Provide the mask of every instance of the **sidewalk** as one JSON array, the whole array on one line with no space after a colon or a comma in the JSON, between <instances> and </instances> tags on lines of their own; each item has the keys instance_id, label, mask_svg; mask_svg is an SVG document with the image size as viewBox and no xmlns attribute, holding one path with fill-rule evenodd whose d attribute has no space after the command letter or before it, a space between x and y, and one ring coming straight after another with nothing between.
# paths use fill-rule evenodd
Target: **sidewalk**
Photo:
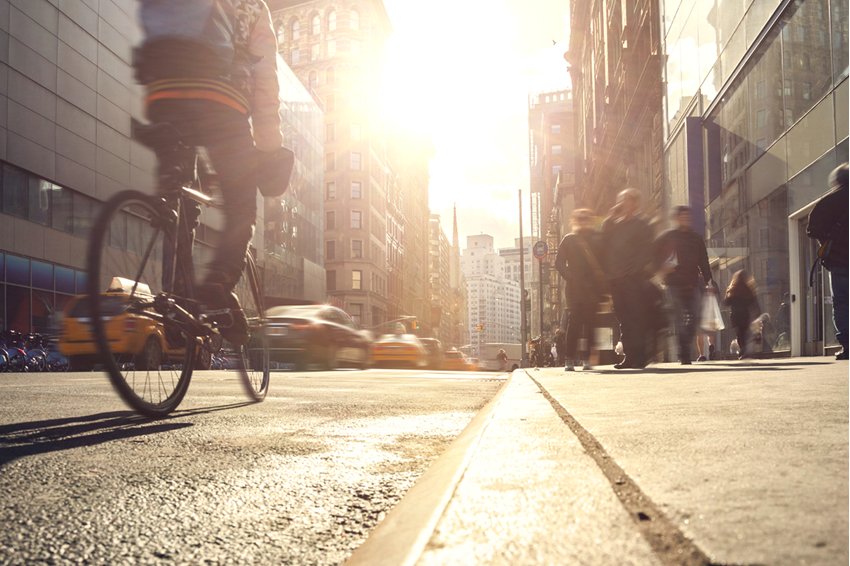
<instances>
[{"instance_id":1,"label":"sidewalk","mask_svg":"<svg viewBox=\"0 0 850 566\"><path fill-rule=\"evenodd\" d=\"M662 364L640 371L603 368L593 371L565 372L561 369L519 370L361 546L346 564L393 565L506 564L670 565L674 564L813 565L848 564L848 364L817 357L743 362L712 362L690 366Z\"/></svg>"}]
</instances>

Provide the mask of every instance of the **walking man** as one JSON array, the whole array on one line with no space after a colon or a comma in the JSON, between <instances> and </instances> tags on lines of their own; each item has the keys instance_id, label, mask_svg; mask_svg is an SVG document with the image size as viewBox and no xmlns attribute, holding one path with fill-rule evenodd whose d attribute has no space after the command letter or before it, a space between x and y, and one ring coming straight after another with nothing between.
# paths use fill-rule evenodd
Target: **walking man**
<instances>
[{"instance_id":1,"label":"walking man","mask_svg":"<svg viewBox=\"0 0 850 566\"><path fill-rule=\"evenodd\" d=\"M818 254L824 268L830 272L830 281L833 298L833 319L836 330L836 338L842 347L841 351L836 354L836 360L848 360L848 165L845 163L833 170L829 177L831 192L820 199L811 212L808 220L807 235L818 240L821 246Z\"/></svg>"},{"instance_id":2,"label":"walking man","mask_svg":"<svg viewBox=\"0 0 850 566\"><path fill-rule=\"evenodd\" d=\"M648 364L647 345L647 335L650 330L650 313L647 291L653 252L653 242L652 231L648 223L639 212L641 205L641 194L637 189L629 188L619 193L616 204L603 224L601 248L605 259L604 265L610 284L615 316L620 323L625 360L613 366L618 369L642 369Z\"/></svg>"},{"instance_id":3,"label":"walking man","mask_svg":"<svg viewBox=\"0 0 850 566\"><path fill-rule=\"evenodd\" d=\"M673 217L676 227L661 234L656 241L656 259L661 265L661 271L664 275L664 282L670 294L674 307L675 325L679 348L679 359L682 365L691 365L691 345L698 328L701 293L698 285L700 273L706 286L711 284L711 273L704 238L692 229L692 212L688 206L676 206L673 212Z\"/></svg>"}]
</instances>

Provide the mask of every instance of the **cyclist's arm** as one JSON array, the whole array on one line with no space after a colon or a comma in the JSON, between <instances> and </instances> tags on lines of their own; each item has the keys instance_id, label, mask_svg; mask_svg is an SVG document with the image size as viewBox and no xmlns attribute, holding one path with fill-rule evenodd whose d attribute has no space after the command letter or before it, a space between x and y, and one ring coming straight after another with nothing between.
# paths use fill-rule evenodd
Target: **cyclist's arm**
<instances>
[{"instance_id":1,"label":"cyclist's arm","mask_svg":"<svg viewBox=\"0 0 850 566\"><path fill-rule=\"evenodd\" d=\"M265 3L261 2L262 12L252 31L249 43L250 54L261 59L254 66L254 98L252 112L253 135L256 147L262 151L272 151L282 146L280 110L280 89L277 70L277 44L270 13Z\"/></svg>"}]
</instances>

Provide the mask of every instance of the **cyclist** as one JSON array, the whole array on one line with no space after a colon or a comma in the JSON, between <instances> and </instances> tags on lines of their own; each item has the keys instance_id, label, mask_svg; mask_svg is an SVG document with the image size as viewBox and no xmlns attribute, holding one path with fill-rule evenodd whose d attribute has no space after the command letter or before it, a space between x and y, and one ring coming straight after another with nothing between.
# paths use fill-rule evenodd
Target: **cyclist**
<instances>
[{"instance_id":1,"label":"cyclist","mask_svg":"<svg viewBox=\"0 0 850 566\"><path fill-rule=\"evenodd\" d=\"M248 323L234 290L244 268L256 221L256 167L264 152L276 152L282 145L276 37L273 30L270 11L264 0L140 0L140 14L145 39L136 52L134 63L137 80L145 86L145 110L151 123L171 123L185 145L205 147L216 172L225 206L224 230L204 281L197 289L197 296L211 311L231 316L233 325L221 328L222 337L236 345L245 345L249 337ZM161 177L174 169L173 147L157 151L158 173ZM197 227L199 211L193 214L193 228Z\"/></svg>"}]
</instances>

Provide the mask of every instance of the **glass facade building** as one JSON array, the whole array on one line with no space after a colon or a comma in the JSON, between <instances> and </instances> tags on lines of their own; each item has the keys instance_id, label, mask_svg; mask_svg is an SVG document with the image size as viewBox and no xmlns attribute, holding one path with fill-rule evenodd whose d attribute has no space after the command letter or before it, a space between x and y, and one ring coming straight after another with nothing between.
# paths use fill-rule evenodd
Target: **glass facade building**
<instances>
[{"instance_id":1,"label":"glass facade building","mask_svg":"<svg viewBox=\"0 0 850 566\"><path fill-rule=\"evenodd\" d=\"M848 160L848 0L662 0L666 58L665 91L666 95L665 198L668 207L686 203L705 215L695 214L695 228L705 236L715 280L724 289L735 272L745 268L756 280L760 310L768 315L757 351L813 355L835 345L827 278L818 273L811 288L808 282L814 243L805 236L806 217L816 200L828 191L827 176L834 167ZM733 333L728 329L720 334L720 351L727 354Z\"/></svg>"},{"instance_id":2,"label":"glass facade building","mask_svg":"<svg viewBox=\"0 0 850 566\"><path fill-rule=\"evenodd\" d=\"M282 102L281 113L284 145L296 153L296 161L289 189L282 197L265 200L263 239L265 253L268 257L264 280L266 292L268 296L307 299L323 303L326 299L326 281L323 252L323 145L322 141L323 111L295 74L279 57L281 98Z\"/></svg>"}]
</instances>

